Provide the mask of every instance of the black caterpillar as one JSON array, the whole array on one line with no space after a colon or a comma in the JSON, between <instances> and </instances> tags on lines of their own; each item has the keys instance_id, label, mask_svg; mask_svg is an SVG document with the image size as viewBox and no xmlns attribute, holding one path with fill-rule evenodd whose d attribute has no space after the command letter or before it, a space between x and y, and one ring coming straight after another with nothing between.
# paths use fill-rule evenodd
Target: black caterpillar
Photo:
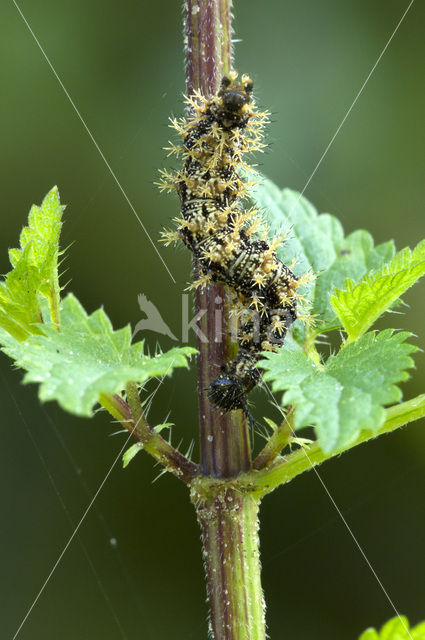
<instances>
[{"instance_id":1,"label":"black caterpillar","mask_svg":"<svg viewBox=\"0 0 425 640\"><path fill-rule=\"evenodd\" d=\"M251 183L243 182L238 172L248 168L242 157L247 153L263 149L263 128L268 119L268 114L257 111L252 97L253 83L247 75L243 75L239 84L236 71L223 77L219 91L209 99L197 92L186 100L191 110L189 119L172 120L171 125L183 137L183 145L169 147L170 153L182 154L184 161L183 169L172 175L163 170L160 186L162 190L176 190L181 200L182 216L177 219L178 230L162 233L167 244L180 240L193 252L202 275L192 286L204 286L210 281L225 283L235 292L235 304L243 319L237 338L239 350L236 358L223 366L220 374L208 388L209 401L224 410L242 409L247 413L246 396L260 381L260 373L256 366L263 350L274 350L283 344L287 330L297 317L297 287L305 280L299 278L276 257L275 250L283 238L277 238L269 244L266 229L261 239L254 235L262 224L256 209L241 209L241 200L248 196Z\"/></svg>"}]
</instances>

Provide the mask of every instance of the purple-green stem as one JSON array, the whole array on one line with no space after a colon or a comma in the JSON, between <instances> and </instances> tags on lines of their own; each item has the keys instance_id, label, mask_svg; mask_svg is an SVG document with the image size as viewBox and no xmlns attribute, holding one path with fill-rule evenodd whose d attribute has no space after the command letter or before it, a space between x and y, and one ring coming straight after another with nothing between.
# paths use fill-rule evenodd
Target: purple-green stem
<instances>
[{"instance_id":1,"label":"purple-green stem","mask_svg":"<svg viewBox=\"0 0 425 640\"><path fill-rule=\"evenodd\" d=\"M222 284L211 284L203 290L198 289L195 295L195 311L202 313L206 310L199 322L200 330L207 340L198 339L198 384L201 466L202 472L206 475L213 475L219 477L231 477L249 469L251 457L249 433L246 418L240 410L224 414L208 402L206 389L219 373L221 365L235 357L236 349L230 338L235 320L230 318L230 309L232 305L232 293ZM187 0L185 4L186 89L189 96L196 90L207 96L215 93L218 89L222 76L231 69L231 0ZM197 264L193 270L197 273Z\"/></svg>"},{"instance_id":2,"label":"purple-green stem","mask_svg":"<svg viewBox=\"0 0 425 640\"><path fill-rule=\"evenodd\" d=\"M195 297L195 312L206 310L199 323L202 334L206 336L206 341L198 340L198 385L201 465L202 475L224 480L224 485L210 485L207 492L202 491L206 478L199 478L192 483L191 494L201 528L209 607L210 634L213 640L265 640L264 605L261 585L258 532L258 516L259 500L251 494L227 487L226 481L252 469L249 430L246 418L242 411L222 412L208 401L206 389L219 373L219 366L235 357L235 346L230 339L233 320L230 316L233 295L221 284L211 284L203 290L197 290ZM185 0L185 15L186 75L188 96L196 90L207 96L217 92L222 76L232 68L231 49L231 0ZM221 313L217 314L217 308L221 303ZM198 267L194 264L195 275Z\"/></svg>"},{"instance_id":3,"label":"purple-green stem","mask_svg":"<svg viewBox=\"0 0 425 640\"><path fill-rule=\"evenodd\" d=\"M258 519L259 499L251 493L241 491L229 482L208 485L203 477L191 483L191 496L196 508L202 534L204 562L207 584L208 599L210 606L210 635L216 640L265 640L265 609L261 585L258 531L259 523Z\"/></svg>"}]
</instances>

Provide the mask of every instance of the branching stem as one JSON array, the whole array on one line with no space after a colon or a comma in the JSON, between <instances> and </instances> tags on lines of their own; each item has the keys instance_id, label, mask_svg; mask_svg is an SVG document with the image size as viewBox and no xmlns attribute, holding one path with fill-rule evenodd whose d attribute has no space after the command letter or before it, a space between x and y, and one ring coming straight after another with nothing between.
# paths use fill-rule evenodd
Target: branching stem
<instances>
[{"instance_id":1,"label":"branching stem","mask_svg":"<svg viewBox=\"0 0 425 640\"><path fill-rule=\"evenodd\" d=\"M143 448L169 471L188 484L199 474L199 467L176 449L149 425L143 411L140 400L138 388L136 383L128 383L126 389L128 403L116 394L101 394L100 403L116 419L139 441L143 444Z\"/></svg>"},{"instance_id":2,"label":"branching stem","mask_svg":"<svg viewBox=\"0 0 425 640\"><path fill-rule=\"evenodd\" d=\"M346 447L328 454L322 451L317 441L305 450L301 448L284 457L278 457L272 465L259 471L254 471L239 477L240 489L244 486L259 496L265 495L279 486L288 482L300 474L306 471L367 441L392 431L420 418L425 417L425 393L413 399L386 409L386 419L383 425L377 432L363 431L355 441Z\"/></svg>"}]
</instances>

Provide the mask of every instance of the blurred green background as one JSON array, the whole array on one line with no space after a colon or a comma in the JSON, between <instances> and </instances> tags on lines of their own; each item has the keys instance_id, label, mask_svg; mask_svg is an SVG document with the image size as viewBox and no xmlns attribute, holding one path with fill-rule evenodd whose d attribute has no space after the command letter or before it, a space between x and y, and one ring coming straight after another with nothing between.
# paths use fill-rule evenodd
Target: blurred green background
<instances>
[{"instance_id":1,"label":"blurred green background","mask_svg":"<svg viewBox=\"0 0 425 640\"><path fill-rule=\"evenodd\" d=\"M13 4L8 0L0 8L1 237L0 272L8 272L7 248L15 245L31 204L39 202L54 183L67 206L62 242L68 249L64 279L90 312L103 303L116 327L141 320L136 297L141 291L155 303L177 336L181 331L180 297L190 275L190 258L186 251L159 248L178 283L174 286ZM141 454L124 472L118 462L21 631L20 639L185 640L207 637L205 593L198 527L185 488L169 476L152 483L160 470ZM182 3L97 0L20 0L22 10L153 239L179 208L175 199L160 196L153 184L159 168L167 164L162 146L168 141L167 117L183 113ZM407 0L235 1L236 68L253 76L260 103L275 114L269 130L270 150L261 158L264 172L281 186L302 189L408 4ZM1 638L12 638L26 612L121 447L124 436L108 437L116 428L103 413L90 421L66 415L53 405L40 406L35 387L22 387L21 376L2 355L0 359L1 447ZM398 247L413 246L424 237L423 185L424 37L425 6L415 2L305 193L319 210L339 215L347 232L367 227L378 243L394 237ZM310 472L265 499L262 507L261 546L270 638L354 640L365 626L380 624L395 614L315 475ZM423 421L322 466L319 472L398 609L415 622L425 618L424 552L425 532L425 438ZM151 413L153 423L162 422L171 408L175 442L183 438L183 450L196 435L195 373L181 370L158 391ZM386 326L403 327L419 335L414 342L424 349L424 283L406 295L406 314L386 316ZM403 386L406 399L424 391L425 356L419 351L413 380ZM256 414L273 413L261 392L256 394ZM147 333L147 342L154 347L157 337ZM168 349L173 343L166 337L160 343Z\"/></svg>"}]
</instances>

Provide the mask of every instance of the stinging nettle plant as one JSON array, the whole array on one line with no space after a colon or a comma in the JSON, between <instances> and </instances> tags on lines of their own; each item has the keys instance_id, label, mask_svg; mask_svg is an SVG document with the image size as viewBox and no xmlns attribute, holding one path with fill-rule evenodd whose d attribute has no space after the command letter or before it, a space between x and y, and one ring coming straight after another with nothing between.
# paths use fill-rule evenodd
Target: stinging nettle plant
<instances>
[{"instance_id":1,"label":"stinging nettle plant","mask_svg":"<svg viewBox=\"0 0 425 640\"><path fill-rule=\"evenodd\" d=\"M267 423L266 443L256 455L252 453L250 429L244 410L223 412L208 401L206 390L217 375L217 367L235 359L235 346L229 338L219 344L212 339L213 309L208 300L223 299L221 334L228 337L235 320L231 313L234 293L221 283L210 283L195 292L196 309L209 309L199 323L209 342L198 342L198 349L186 346L148 355L142 342L132 343L130 327L114 330L103 308L88 314L72 293L62 296L58 273L61 254L59 240L63 210L56 187L47 194L40 207L34 205L20 237L20 248L8 251L12 269L0 284L0 343L5 353L25 371L24 382L38 383L40 400L56 400L64 410L79 416L91 416L99 404L137 440L123 454L124 467L143 449L187 486L201 527L210 615L210 633L215 640L265 640L265 602L261 587L258 531L260 499L298 475L362 443L425 416L425 394L401 403L400 383L407 379L417 347L410 343L411 334L396 327L377 331L373 325L383 314L401 304L401 297L425 272L425 239L415 248L397 252L392 241L376 246L368 232L360 230L345 236L340 222L333 215L321 214L301 195L288 189L282 190L263 177L251 192L252 205L264 212L270 242L284 230L289 236L276 250L277 258L290 265L296 256L295 276L311 272L316 278L304 289L314 323L305 325L297 319L286 337L284 346L275 352L265 351L259 362L266 392L274 393L283 414L280 425L267 418L256 420ZM232 71L230 8L229 0L188 0L185 8L187 93L198 91L207 97L217 93L222 76ZM160 434L169 424L152 425L148 422L146 383L153 378L164 378L197 359L201 461L194 462ZM407 618L395 617L378 632L368 628L359 640L425 639L425 623L410 630ZM314 426L315 440L296 437L297 430ZM329 336L335 346L332 352L323 340Z\"/></svg>"}]
</instances>

